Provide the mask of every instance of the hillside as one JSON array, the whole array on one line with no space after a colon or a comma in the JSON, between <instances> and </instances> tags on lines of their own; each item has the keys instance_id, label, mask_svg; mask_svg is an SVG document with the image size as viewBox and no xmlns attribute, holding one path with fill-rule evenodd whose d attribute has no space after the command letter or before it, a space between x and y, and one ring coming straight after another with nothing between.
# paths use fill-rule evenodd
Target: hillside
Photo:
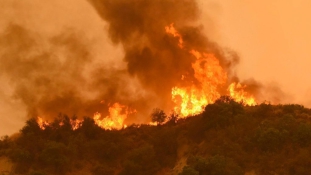
<instances>
[{"instance_id":1,"label":"hillside","mask_svg":"<svg viewBox=\"0 0 311 175\"><path fill-rule=\"evenodd\" d=\"M128 175L169 174L192 175L232 175L255 174L261 175L278 174L309 174L311 170L311 110L300 105L291 104L285 105L273 105L264 103L254 106L245 106L227 97L222 97L213 104L206 106L202 114L176 121L176 115L171 115L169 121L165 124L156 126L144 125L133 125L121 130L104 130L98 127L91 118L85 118L80 128L72 130L69 117L65 116L59 117L43 131L38 125L36 119L29 119L16 137L2 137L0 144L0 158L9 158L14 165L11 169L15 174L36 175L69 174L109 175L113 174Z\"/></svg>"}]
</instances>

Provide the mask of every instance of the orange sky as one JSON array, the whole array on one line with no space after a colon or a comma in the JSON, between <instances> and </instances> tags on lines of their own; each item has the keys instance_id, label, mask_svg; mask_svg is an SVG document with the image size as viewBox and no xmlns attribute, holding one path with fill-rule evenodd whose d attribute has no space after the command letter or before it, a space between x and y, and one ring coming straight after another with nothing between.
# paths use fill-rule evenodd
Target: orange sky
<instances>
[{"instance_id":1,"label":"orange sky","mask_svg":"<svg viewBox=\"0 0 311 175\"><path fill-rule=\"evenodd\" d=\"M203 10L203 16L213 16L216 27L216 31L212 37L223 45L229 47L238 52L241 57L241 61L238 67L237 71L240 78L254 78L263 83L269 83L278 84L284 92L289 95L288 101L292 102L301 103L307 106L311 107L311 80L309 77L311 74L311 58L310 54L311 48L311 25L310 21L311 13L311 1L307 0L275 0L271 1L265 0L260 1L238 0L226 0L218 1L202 0L202 6L215 10Z\"/></svg>"},{"instance_id":2,"label":"orange sky","mask_svg":"<svg viewBox=\"0 0 311 175\"><path fill-rule=\"evenodd\" d=\"M207 35L215 41L238 52L241 57L240 63L237 69L238 74L241 79L253 78L265 84L278 84L285 93L289 94L289 101L299 103L311 107L311 81L308 76L311 75L311 59L309 52L311 49L311 23L308 21L311 16L311 1L307 0L263 0L259 1L239 0L200 0L199 3L202 10L202 18L201 22ZM112 46L105 33L106 25L98 16L91 6L84 0L55 0L51 1L33 0L12 0L0 2L0 33L8 23L16 23L45 36L52 36L66 29L76 30L86 35L93 42L92 47L94 55L98 58L99 63L104 64L100 57L101 54L109 55L113 60L107 60L112 63L117 59L121 59L122 55L121 48ZM0 88L0 135L9 134L15 132L24 125L25 117L25 110L22 104L10 98L11 90L4 76L0 75L0 79L3 85ZM118 66L116 62L113 66Z\"/></svg>"}]
</instances>

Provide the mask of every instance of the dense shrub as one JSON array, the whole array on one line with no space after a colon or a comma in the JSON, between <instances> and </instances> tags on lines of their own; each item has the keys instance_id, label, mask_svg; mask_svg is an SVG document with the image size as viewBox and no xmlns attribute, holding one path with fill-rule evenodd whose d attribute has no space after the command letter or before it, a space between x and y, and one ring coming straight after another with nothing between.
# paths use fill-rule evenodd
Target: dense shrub
<instances>
[{"instance_id":1,"label":"dense shrub","mask_svg":"<svg viewBox=\"0 0 311 175\"><path fill-rule=\"evenodd\" d=\"M157 126L141 125L132 125L125 129L119 130L104 130L97 126L92 118L85 118L80 128L73 130L69 123L75 117L60 116L43 130L38 125L35 119L29 119L19 133L13 137L1 137L0 142L0 156L7 156L14 164L13 173L24 175L36 175L67 174L83 171L87 174L100 175L111 174L132 175L159 174L179 167L180 161L187 157L187 166L180 169L180 175L196 175L200 174L219 175L224 174L239 175L252 170L258 174L309 174L311 165L311 119L307 116L311 116L311 110L298 105L273 105L264 103L256 106L245 106L241 103L237 103L229 97L222 97L213 104L207 106L202 114L184 119L177 120L178 115L172 114L168 119L168 123L163 123L162 112L156 113L161 115L157 122L161 124Z\"/></svg>"}]
</instances>

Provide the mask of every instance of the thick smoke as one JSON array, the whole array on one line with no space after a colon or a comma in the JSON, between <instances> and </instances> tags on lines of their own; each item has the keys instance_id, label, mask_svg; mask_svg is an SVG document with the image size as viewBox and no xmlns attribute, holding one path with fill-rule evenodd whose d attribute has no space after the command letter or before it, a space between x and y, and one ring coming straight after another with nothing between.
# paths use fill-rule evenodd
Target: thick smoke
<instances>
[{"instance_id":1,"label":"thick smoke","mask_svg":"<svg viewBox=\"0 0 311 175\"><path fill-rule=\"evenodd\" d=\"M73 36L69 34L52 38L47 42L39 39L35 34L20 26L11 24L2 35L0 44L3 53L0 58L1 63L0 68L1 72L8 76L14 88L14 97L26 104L29 116L33 117L39 115L56 115L54 113L71 111L77 114L81 106L81 99L79 99L79 93L77 89L78 86L83 86L85 82L82 73L85 66L90 59L87 47Z\"/></svg>"},{"instance_id":2,"label":"thick smoke","mask_svg":"<svg viewBox=\"0 0 311 175\"><path fill-rule=\"evenodd\" d=\"M42 39L40 35L19 25L13 24L9 25L1 36L0 45L0 74L8 77L13 89L14 98L22 101L27 106L28 116L33 117L38 116L55 117L60 113L71 115L84 116L91 116L96 112L106 113L109 105L117 102L137 110L137 114L130 117L128 122L144 122L149 120L149 115L152 109L157 107L168 111L172 109L171 91L174 86L184 83L195 83L191 64L196 58L187 51L193 47L200 52L213 53L219 60L221 65L228 73L229 82L238 81L233 69L239 60L238 56L235 52L220 47L205 36L202 31L202 26L197 24L200 12L196 1L192 0L89 0L99 14L109 25L108 34L114 44L123 46L125 68L114 68L110 65L100 66L94 66L94 56L90 50L90 42L80 34L70 30L66 30L59 35ZM165 27L173 23L183 37L185 49L180 49L177 44L178 40L165 32ZM250 91L256 95L261 85L253 81L246 82ZM181 81L181 75L187 75L187 80ZM219 89L224 95L227 89ZM102 59L111 59L104 55Z\"/></svg>"},{"instance_id":3,"label":"thick smoke","mask_svg":"<svg viewBox=\"0 0 311 175\"><path fill-rule=\"evenodd\" d=\"M144 88L157 94L162 101L158 104L162 108L171 107L171 88L179 84L182 75L186 75L191 83L196 80L192 77L193 73L191 65L195 58L189 53L188 49L195 48L201 52L212 53L217 57L224 68L228 71L230 78L234 78L234 72L231 72L231 68L238 62L238 57L234 52L220 47L204 36L201 25L196 25L200 12L196 1L192 0L156 0L152 1L140 0L90 0L90 1L104 20L108 22L109 26L109 35L112 41L117 44L121 43L124 47L125 55L124 60L126 61L128 70L131 76L137 77L142 84ZM180 49L176 43L178 39L170 36L165 32L165 27L171 24L173 23L181 34L183 38L185 47L190 47L187 49Z\"/></svg>"},{"instance_id":4,"label":"thick smoke","mask_svg":"<svg viewBox=\"0 0 311 175\"><path fill-rule=\"evenodd\" d=\"M47 118L56 117L61 113L69 115L86 116L91 116L96 112L107 112L107 108L110 103L121 101L130 105L129 101L140 97L141 92L136 94L134 98L132 94L137 90L131 86L135 86L135 81L127 78L127 72L123 70L103 67L95 67L91 65L94 58L89 51L88 42L87 40L74 32L68 30L55 37L40 39L40 35L18 25L11 24L0 37L0 45L1 49L0 62L0 74L8 78L12 88L14 98L20 100L26 105L29 117L41 116Z\"/></svg>"}]
</instances>

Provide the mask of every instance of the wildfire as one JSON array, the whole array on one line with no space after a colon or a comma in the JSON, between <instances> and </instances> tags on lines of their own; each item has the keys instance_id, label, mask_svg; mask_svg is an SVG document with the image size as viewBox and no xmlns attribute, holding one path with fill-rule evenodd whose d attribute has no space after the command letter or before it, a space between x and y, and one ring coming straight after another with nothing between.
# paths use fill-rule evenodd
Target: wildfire
<instances>
[{"instance_id":1,"label":"wildfire","mask_svg":"<svg viewBox=\"0 0 311 175\"><path fill-rule=\"evenodd\" d=\"M43 118L39 117L37 117L37 122L39 126L42 130L45 130L46 126L50 125L49 124L48 122L43 120Z\"/></svg>"},{"instance_id":2,"label":"wildfire","mask_svg":"<svg viewBox=\"0 0 311 175\"><path fill-rule=\"evenodd\" d=\"M112 129L121 129L126 127L126 125L124 125L124 121L128 116L130 114L136 112L135 110L131 110L127 107L118 103L114 103L113 105L109 107L109 116L107 116L104 118L103 119L100 113L95 113L93 118L96 124L102 128L111 130Z\"/></svg>"},{"instance_id":3,"label":"wildfire","mask_svg":"<svg viewBox=\"0 0 311 175\"><path fill-rule=\"evenodd\" d=\"M45 130L47 126L51 125L50 124L49 122L40 117L37 117L37 122L39 126L42 130ZM75 130L79 128L82 124L83 120L76 119L72 120L74 119L70 119L70 123L73 130ZM63 120L62 122L61 120L59 123L59 126L63 126L64 124Z\"/></svg>"},{"instance_id":4,"label":"wildfire","mask_svg":"<svg viewBox=\"0 0 311 175\"><path fill-rule=\"evenodd\" d=\"M93 118L95 122L95 124L104 129L109 129L107 130L116 129L120 129L125 128L128 126L124 124L124 120L128 117L128 115L136 112L136 110L132 110L125 106L118 103L114 103L113 105L109 107L109 115L104 118L102 118L101 114L97 112L94 114ZM72 130L75 130L82 126L83 120L75 119L70 119L70 124L72 128ZM47 126L51 124L47 121L43 120L43 118L39 117L37 117L37 122L39 126L42 130L45 130ZM61 121L60 120L59 126L63 126L65 122Z\"/></svg>"},{"instance_id":5,"label":"wildfire","mask_svg":"<svg viewBox=\"0 0 311 175\"><path fill-rule=\"evenodd\" d=\"M157 126L159 124L156 122L149 122L148 125L153 126Z\"/></svg>"},{"instance_id":6,"label":"wildfire","mask_svg":"<svg viewBox=\"0 0 311 175\"><path fill-rule=\"evenodd\" d=\"M73 130L75 130L82 126L83 120L75 119L76 120L70 119L70 123Z\"/></svg>"},{"instance_id":7,"label":"wildfire","mask_svg":"<svg viewBox=\"0 0 311 175\"><path fill-rule=\"evenodd\" d=\"M172 92L172 99L175 104L177 104L174 109L176 113L177 112L181 114L181 117L184 117L201 113L204 107L208 104L212 103L221 96L218 91L217 92L218 87L222 85L226 82L227 78L226 72L223 70L215 56L211 54L202 54L194 49L189 52L196 57L196 61L192 65L194 72L194 76L198 82L198 85L193 84L187 87L173 87Z\"/></svg>"},{"instance_id":8,"label":"wildfire","mask_svg":"<svg viewBox=\"0 0 311 175\"><path fill-rule=\"evenodd\" d=\"M243 102L244 104L252 106L252 105L256 105L256 102L254 97L244 90L246 87L246 85L242 85L239 83L232 83L228 88L228 90L230 94L230 96L238 102Z\"/></svg>"},{"instance_id":9,"label":"wildfire","mask_svg":"<svg viewBox=\"0 0 311 175\"><path fill-rule=\"evenodd\" d=\"M173 108L175 113L180 115L176 118L183 118L201 113L206 105L213 103L222 95L229 95L238 102L242 102L247 105L255 105L256 101L253 95L246 91L247 86L237 82L230 83L226 70L222 67L218 59L214 54L201 52L194 48L188 47L184 47L186 43L184 41L181 34L176 30L173 23L165 27L166 33L171 35L175 38L178 38L178 44L179 48L189 52L189 59L195 58L191 65L193 72L193 76L189 77L189 74L181 75L181 81L185 81L182 86L174 86L171 91L172 99L175 105ZM96 112L93 117L95 124L104 129L110 130L115 129L121 129L127 127L124 122L130 114L135 113L137 110L132 110L126 106L116 102L115 104L110 105L108 110L109 114L104 118L101 113ZM82 124L84 120L69 120L73 130L78 129ZM39 116L37 122L40 128L44 130L50 124ZM227 89L227 94L221 94L220 89L224 90ZM157 122L150 122L149 125L157 125ZM101 101L103 105L106 101ZM61 126L64 123L60 123Z\"/></svg>"},{"instance_id":10,"label":"wildfire","mask_svg":"<svg viewBox=\"0 0 311 175\"><path fill-rule=\"evenodd\" d=\"M182 37L179 32L175 29L174 24L173 22L172 24L169 25L171 26L167 26L165 27L166 33L172 34L173 36L178 38L178 46L181 48L183 48L183 41Z\"/></svg>"},{"instance_id":11,"label":"wildfire","mask_svg":"<svg viewBox=\"0 0 311 175\"><path fill-rule=\"evenodd\" d=\"M193 83L185 87L180 87L176 86L172 88L172 99L175 104L174 111L180 114L180 117L185 117L198 114L203 111L205 106L212 103L222 95L219 92L219 88L224 86L227 82L227 72L223 69L215 55L208 53L202 53L194 49L188 51L197 59L192 63L192 67L194 71L194 77L197 83ZM230 96L237 101L243 101L245 104L252 105L256 104L255 99L244 90L246 86L239 83L232 83L228 89ZM183 49L184 42L179 32L175 29L173 23L169 26L165 27L165 32L179 38L179 42L178 44L181 49ZM182 75L182 80L186 79L184 75Z\"/></svg>"}]
</instances>

